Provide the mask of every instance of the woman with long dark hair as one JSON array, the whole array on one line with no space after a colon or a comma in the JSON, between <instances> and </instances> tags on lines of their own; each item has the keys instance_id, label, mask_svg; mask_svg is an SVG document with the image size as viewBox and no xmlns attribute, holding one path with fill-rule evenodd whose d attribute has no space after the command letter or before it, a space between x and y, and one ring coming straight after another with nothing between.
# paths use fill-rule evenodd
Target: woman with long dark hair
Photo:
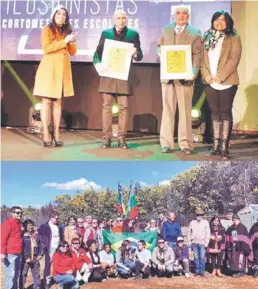
<instances>
[{"instance_id":1,"label":"woman with long dark hair","mask_svg":"<svg viewBox=\"0 0 258 289\"><path fill-rule=\"evenodd\" d=\"M41 44L44 54L36 74L35 84L33 94L42 97L41 118L43 129L43 145L48 148L52 146L54 139L54 144L57 148L63 146L63 143L60 139L60 127L62 108L62 101L63 97L73 96L74 92L72 78L71 66L69 54L73 56L76 52L75 39L75 33L73 33L69 20L69 16L68 12L64 6L57 6L53 11L51 15L51 23L43 28L41 38ZM52 136L49 131L49 127L51 120L51 108L52 112L54 129Z\"/></svg>"},{"instance_id":2,"label":"woman with long dark hair","mask_svg":"<svg viewBox=\"0 0 258 289\"><path fill-rule=\"evenodd\" d=\"M230 15L224 11L216 11L212 17L211 23L211 27L204 35L203 55L202 59L201 70L203 81L206 84L205 89L209 106L211 111L211 115L213 127L213 145L212 150L208 153L211 155L221 155L224 160L229 159L229 144L231 136L233 122L232 111L233 102L238 88L239 80L237 69L241 56L241 41L239 36L234 28L234 22Z\"/></svg>"},{"instance_id":3,"label":"woman with long dark hair","mask_svg":"<svg viewBox=\"0 0 258 289\"><path fill-rule=\"evenodd\" d=\"M136 260L135 255L136 249L132 248L130 245L130 241L128 240L124 240L121 245L120 249L117 251L116 258L116 262L117 270L121 278L122 278L126 279L130 277L135 270L135 262Z\"/></svg>"},{"instance_id":4,"label":"woman with long dark hair","mask_svg":"<svg viewBox=\"0 0 258 289\"><path fill-rule=\"evenodd\" d=\"M76 289L80 288L78 282L74 276L74 275L76 271L75 261L72 256L72 254L69 248L69 244L66 242L60 242L56 251L53 256L53 274L55 282L59 285L64 286L68 289Z\"/></svg>"},{"instance_id":5,"label":"woman with long dark hair","mask_svg":"<svg viewBox=\"0 0 258 289\"><path fill-rule=\"evenodd\" d=\"M102 282L107 280L107 276L106 271L103 267L101 263L96 240L95 240L92 239L87 241L87 245L88 249L87 256L91 259L93 266L93 268L90 276L89 277L89 282Z\"/></svg>"},{"instance_id":6,"label":"woman with long dark hair","mask_svg":"<svg viewBox=\"0 0 258 289\"><path fill-rule=\"evenodd\" d=\"M212 276L215 276L222 277L221 270L222 263L223 253L225 249L225 231L222 225L218 216L214 216L211 220L210 222L210 226L211 234L210 239L207 250L209 254L210 260L212 267Z\"/></svg>"}]
</instances>

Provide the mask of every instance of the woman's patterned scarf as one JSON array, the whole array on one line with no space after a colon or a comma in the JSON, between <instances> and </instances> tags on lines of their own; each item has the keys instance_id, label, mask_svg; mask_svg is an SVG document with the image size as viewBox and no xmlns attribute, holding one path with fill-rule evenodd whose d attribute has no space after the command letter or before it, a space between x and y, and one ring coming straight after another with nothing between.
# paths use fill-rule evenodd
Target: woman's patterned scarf
<instances>
[{"instance_id":1,"label":"woman's patterned scarf","mask_svg":"<svg viewBox=\"0 0 258 289\"><path fill-rule=\"evenodd\" d=\"M204 45L206 50L213 49L214 49L216 45L221 37L225 36L225 33L223 31L219 31L214 29L210 29L206 34L205 37L206 41L205 39Z\"/></svg>"}]
</instances>

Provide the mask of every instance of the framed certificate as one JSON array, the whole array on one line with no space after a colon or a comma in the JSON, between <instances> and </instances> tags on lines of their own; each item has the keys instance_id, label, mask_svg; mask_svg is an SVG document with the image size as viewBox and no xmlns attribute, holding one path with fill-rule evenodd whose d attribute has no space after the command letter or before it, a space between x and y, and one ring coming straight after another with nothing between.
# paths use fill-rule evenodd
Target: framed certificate
<instances>
[{"instance_id":1,"label":"framed certificate","mask_svg":"<svg viewBox=\"0 0 258 289\"><path fill-rule=\"evenodd\" d=\"M161 48L161 54L160 58L161 62L160 69L160 76L161 80L182 79L191 79L193 75L192 66L192 60L191 45L162 45Z\"/></svg>"},{"instance_id":2,"label":"framed certificate","mask_svg":"<svg viewBox=\"0 0 258 289\"><path fill-rule=\"evenodd\" d=\"M107 39L105 39L104 47L102 57L102 64L105 71L99 75L103 76L118 79L124 80L128 80L128 77L131 64L132 56L132 50L134 45L131 43L124 42Z\"/></svg>"}]
</instances>

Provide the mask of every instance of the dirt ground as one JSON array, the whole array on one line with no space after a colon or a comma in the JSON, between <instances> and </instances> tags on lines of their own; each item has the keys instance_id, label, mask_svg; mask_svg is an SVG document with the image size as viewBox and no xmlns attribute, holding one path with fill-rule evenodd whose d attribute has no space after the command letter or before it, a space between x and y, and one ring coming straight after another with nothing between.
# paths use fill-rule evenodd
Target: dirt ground
<instances>
[{"instance_id":1,"label":"dirt ground","mask_svg":"<svg viewBox=\"0 0 258 289\"><path fill-rule=\"evenodd\" d=\"M188 279L182 276L178 277L178 276L171 278L173 279L161 278L155 278L153 277L147 280L139 280L141 281L130 280L110 279L105 282L101 283L90 283L86 286L82 286L79 288L90 289L144 289L184 289L182 288L191 289L258 289L258 278L254 279L250 276L242 277L244 278L235 279L231 277L225 277L221 278L215 277L211 277L207 274L206 278L197 277L193 277ZM26 289L33 289L31 275L29 274L26 286ZM1 265L1 288L4 288L4 269ZM51 289L56 289L56 285L52 285Z\"/></svg>"}]
</instances>

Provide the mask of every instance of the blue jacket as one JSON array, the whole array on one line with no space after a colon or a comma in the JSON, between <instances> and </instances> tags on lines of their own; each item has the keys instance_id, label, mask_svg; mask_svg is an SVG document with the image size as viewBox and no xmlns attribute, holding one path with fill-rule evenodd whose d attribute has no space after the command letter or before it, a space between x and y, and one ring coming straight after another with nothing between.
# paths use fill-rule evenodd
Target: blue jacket
<instances>
[{"instance_id":1,"label":"blue jacket","mask_svg":"<svg viewBox=\"0 0 258 289\"><path fill-rule=\"evenodd\" d=\"M175 247L173 249L175 253L175 256L176 260L182 261L184 259L189 259L189 250L187 245L185 244L181 247L178 246L178 245Z\"/></svg>"},{"instance_id":2,"label":"blue jacket","mask_svg":"<svg viewBox=\"0 0 258 289\"><path fill-rule=\"evenodd\" d=\"M165 240L169 242L175 242L177 241L177 237L182 236L181 227L178 221L171 222L170 220L166 220L168 221L164 222L162 229L162 236L164 239Z\"/></svg>"},{"instance_id":3,"label":"blue jacket","mask_svg":"<svg viewBox=\"0 0 258 289\"><path fill-rule=\"evenodd\" d=\"M48 223L48 222L46 223L41 225L38 230L39 236L42 244L47 251L50 249L51 241L51 229ZM59 225L59 231L60 241L62 240L63 236L61 227Z\"/></svg>"},{"instance_id":4,"label":"blue jacket","mask_svg":"<svg viewBox=\"0 0 258 289\"><path fill-rule=\"evenodd\" d=\"M34 232L31 234L27 232L25 232L23 236L23 255L25 260L29 258L33 260L35 257L44 255L44 249L37 233L35 232Z\"/></svg>"}]
</instances>

